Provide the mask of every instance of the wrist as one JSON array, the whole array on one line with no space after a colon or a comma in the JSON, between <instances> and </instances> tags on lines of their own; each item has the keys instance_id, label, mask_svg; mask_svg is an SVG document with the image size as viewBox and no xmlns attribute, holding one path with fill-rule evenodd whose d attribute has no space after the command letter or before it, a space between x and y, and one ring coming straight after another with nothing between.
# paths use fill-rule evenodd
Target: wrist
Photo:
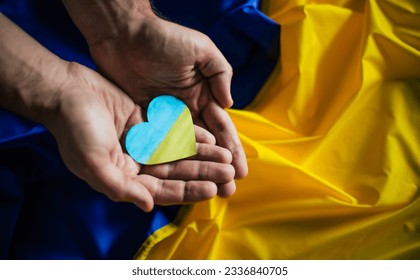
<instances>
[{"instance_id":1,"label":"wrist","mask_svg":"<svg viewBox=\"0 0 420 280\"><path fill-rule=\"evenodd\" d=\"M128 36L137 30L145 18L157 17L154 12L149 0L63 0L62 1L74 22L85 38L90 47L97 45L104 41L116 39L122 36Z\"/></svg>"},{"instance_id":2,"label":"wrist","mask_svg":"<svg viewBox=\"0 0 420 280\"><path fill-rule=\"evenodd\" d=\"M32 87L21 87L21 95L30 94L30 98L28 101L28 116L32 119L48 127L50 122L54 122L57 120L57 116L62 105L63 93L62 89L66 83L70 83L71 78L69 74L69 70L71 63L58 58L47 70L37 73L36 78Z\"/></svg>"},{"instance_id":3,"label":"wrist","mask_svg":"<svg viewBox=\"0 0 420 280\"><path fill-rule=\"evenodd\" d=\"M61 85L68 80L67 73L68 62L57 60L54 65L47 69L30 69L33 71L19 74L29 74L24 76L17 76L17 78L21 80L8 87L8 92L10 97L9 104L4 104L6 108L19 114L29 118L37 122L47 126L47 123L54 119L60 105L61 91L60 92Z\"/></svg>"},{"instance_id":4,"label":"wrist","mask_svg":"<svg viewBox=\"0 0 420 280\"><path fill-rule=\"evenodd\" d=\"M49 113L55 110L56 104L57 96L61 83L67 79L67 63L51 53L25 33L18 27L4 16L0 13L0 106L38 122L43 123Z\"/></svg>"}]
</instances>

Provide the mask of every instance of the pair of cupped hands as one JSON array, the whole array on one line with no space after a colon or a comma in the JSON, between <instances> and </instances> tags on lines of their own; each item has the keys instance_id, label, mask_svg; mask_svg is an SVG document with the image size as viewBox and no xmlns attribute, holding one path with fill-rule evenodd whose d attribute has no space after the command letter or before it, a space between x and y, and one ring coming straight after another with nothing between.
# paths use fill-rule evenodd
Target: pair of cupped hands
<instances>
[{"instance_id":1,"label":"pair of cupped hands","mask_svg":"<svg viewBox=\"0 0 420 280\"><path fill-rule=\"evenodd\" d=\"M215 196L227 197L233 194L236 188L234 179L246 177L247 171L246 158L235 127L225 108L232 106L230 87L232 72L231 66L210 39L204 34L157 17L150 16L124 30L118 30L107 36L86 36L91 54L99 69L99 73L73 62L66 63L67 74L55 96L56 117L45 123L56 138L62 158L69 169L95 189L115 201L132 202L145 211L151 211L155 205L165 205L195 202L209 199ZM184 101L192 113L196 138L197 154L193 157L159 165L139 165L126 152L123 144L125 135L130 127L145 120L144 113L149 102L159 94L170 94ZM76 24L83 29L83 21L76 19Z\"/></svg>"}]
</instances>

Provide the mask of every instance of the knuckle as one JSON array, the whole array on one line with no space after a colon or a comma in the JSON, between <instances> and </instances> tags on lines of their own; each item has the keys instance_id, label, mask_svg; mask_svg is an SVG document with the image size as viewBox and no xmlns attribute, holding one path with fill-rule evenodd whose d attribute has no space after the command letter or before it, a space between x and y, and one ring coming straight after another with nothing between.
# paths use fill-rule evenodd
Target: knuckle
<instances>
[{"instance_id":1,"label":"knuckle","mask_svg":"<svg viewBox=\"0 0 420 280\"><path fill-rule=\"evenodd\" d=\"M227 133L228 128L226 120L219 118L217 118L213 120L213 124L212 125L215 130L219 133L223 133L225 132Z\"/></svg>"},{"instance_id":2,"label":"knuckle","mask_svg":"<svg viewBox=\"0 0 420 280\"><path fill-rule=\"evenodd\" d=\"M204 162L200 162L199 166L198 167L196 172L198 175L198 179L200 180L204 180L208 179L210 171L209 168L209 164L207 164Z\"/></svg>"},{"instance_id":3,"label":"knuckle","mask_svg":"<svg viewBox=\"0 0 420 280\"><path fill-rule=\"evenodd\" d=\"M190 202L191 200L192 188L191 184L186 183L184 189L183 188L182 201L185 202Z\"/></svg>"}]
</instances>

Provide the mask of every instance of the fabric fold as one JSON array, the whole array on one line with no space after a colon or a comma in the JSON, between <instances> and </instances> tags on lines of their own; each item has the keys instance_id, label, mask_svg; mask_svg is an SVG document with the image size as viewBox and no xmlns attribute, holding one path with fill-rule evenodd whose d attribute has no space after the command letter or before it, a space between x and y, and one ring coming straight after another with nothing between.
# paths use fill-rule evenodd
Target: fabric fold
<instances>
[{"instance_id":1,"label":"fabric fold","mask_svg":"<svg viewBox=\"0 0 420 280\"><path fill-rule=\"evenodd\" d=\"M159 241L141 258L150 259L420 259L420 193L420 40L420 7L416 1L283 1L267 0L265 4L267 15L282 26L280 63L252 103L243 111L229 110L241 136L248 159L249 176L237 182L237 192L230 199L217 199L196 204L184 218L174 233ZM193 233L188 229L198 221L204 221L204 225ZM217 225L218 231L209 231L206 226Z\"/></svg>"}]
</instances>

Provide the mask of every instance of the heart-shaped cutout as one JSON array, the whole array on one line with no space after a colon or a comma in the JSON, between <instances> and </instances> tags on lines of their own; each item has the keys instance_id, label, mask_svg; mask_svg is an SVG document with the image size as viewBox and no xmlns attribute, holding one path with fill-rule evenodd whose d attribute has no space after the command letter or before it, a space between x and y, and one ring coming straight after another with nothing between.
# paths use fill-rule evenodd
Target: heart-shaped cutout
<instances>
[{"instance_id":1,"label":"heart-shaped cutout","mask_svg":"<svg viewBox=\"0 0 420 280\"><path fill-rule=\"evenodd\" d=\"M157 164L169 162L192 156L196 154L196 143L194 129L191 114L187 106L180 100L172 96L165 95L154 98L148 106L147 115L147 122L137 124L130 128L127 134L125 142L126 149L129 155L136 161L142 164Z\"/></svg>"}]
</instances>

